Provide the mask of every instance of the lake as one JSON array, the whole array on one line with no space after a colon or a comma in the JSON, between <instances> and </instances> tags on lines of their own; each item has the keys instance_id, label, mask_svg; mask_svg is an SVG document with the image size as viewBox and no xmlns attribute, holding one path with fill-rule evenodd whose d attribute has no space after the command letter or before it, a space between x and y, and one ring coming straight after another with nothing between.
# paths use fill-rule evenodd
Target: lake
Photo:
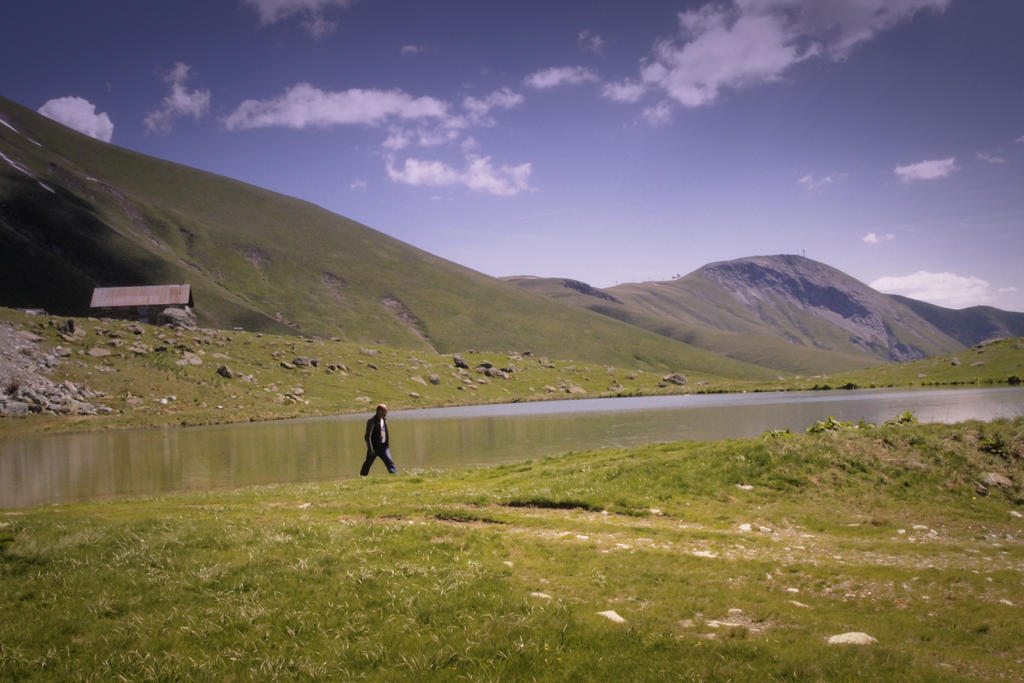
<instances>
[{"instance_id":1,"label":"lake","mask_svg":"<svg viewBox=\"0 0 1024 683\"><path fill-rule=\"evenodd\" d=\"M666 396L539 402L390 412L392 454L400 470L451 468L517 461L594 448L679 440L709 440L758 436L768 429L783 428L799 431L830 415L844 421L882 422L910 410L923 422L952 423L970 419L986 420L1024 415L1024 388L931 390L873 390ZM369 413L364 415L213 426L0 438L0 510L117 496L238 487L258 484L339 479L356 476L365 454L363 432ZM386 476L382 463L376 461L370 476Z\"/></svg>"}]
</instances>

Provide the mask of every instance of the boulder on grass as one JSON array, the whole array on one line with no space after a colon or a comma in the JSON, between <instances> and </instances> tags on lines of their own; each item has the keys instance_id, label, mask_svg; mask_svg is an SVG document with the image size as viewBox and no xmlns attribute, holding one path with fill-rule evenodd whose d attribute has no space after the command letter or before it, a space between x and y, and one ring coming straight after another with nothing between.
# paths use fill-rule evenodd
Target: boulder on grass
<instances>
[{"instance_id":1,"label":"boulder on grass","mask_svg":"<svg viewBox=\"0 0 1024 683\"><path fill-rule=\"evenodd\" d=\"M173 328L180 329L196 329L198 325L197 316L191 311L183 308L173 307L169 307L160 312L157 318L158 325L167 325Z\"/></svg>"}]
</instances>

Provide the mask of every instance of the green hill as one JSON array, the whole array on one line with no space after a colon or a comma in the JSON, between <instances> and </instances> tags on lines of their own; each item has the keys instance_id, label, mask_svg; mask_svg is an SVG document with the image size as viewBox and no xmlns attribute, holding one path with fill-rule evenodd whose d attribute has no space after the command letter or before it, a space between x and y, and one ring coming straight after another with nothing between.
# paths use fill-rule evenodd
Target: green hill
<instances>
[{"instance_id":1,"label":"green hill","mask_svg":"<svg viewBox=\"0 0 1024 683\"><path fill-rule=\"evenodd\" d=\"M679 279L661 282L629 283L602 290L574 280L522 277L506 279L527 290L744 361L801 374L836 372L895 361L908 361L952 352L991 337L1024 334L1024 315L989 309L950 310L881 293L831 267L800 256L780 255L750 257L709 264Z\"/></svg>"},{"instance_id":2,"label":"green hill","mask_svg":"<svg viewBox=\"0 0 1024 683\"><path fill-rule=\"evenodd\" d=\"M468 350L529 350L536 354L630 367L668 369L741 379L762 379L778 373L544 298L437 257L312 204L212 174L146 156L84 136L8 100L0 99L0 149L7 161L0 165L0 306L41 307L53 313L86 315L92 287L190 282L202 326L296 333L405 348L449 352Z\"/></svg>"}]
</instances>

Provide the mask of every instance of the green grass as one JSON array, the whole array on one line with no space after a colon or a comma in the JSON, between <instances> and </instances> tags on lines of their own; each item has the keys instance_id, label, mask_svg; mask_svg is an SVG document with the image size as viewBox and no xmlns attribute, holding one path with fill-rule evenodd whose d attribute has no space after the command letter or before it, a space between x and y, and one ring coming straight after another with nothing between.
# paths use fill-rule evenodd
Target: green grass
<instances>
[{"instance_id":1,"label":"green grass","mask_svg":"<svg viewBox=\"0 0 1024 683\"><path fill-rule=\"evenodd\" d=\"M364 412L380 401L396 409L543 400L682 393L789 390L820 388L899 386L1005 386L1014 376L1024 378L1024 342L1007 340L960 352L956 366L952 356L871 368L843 374L749 382L709 374L688 373L685 387L663 382L664 372L646 370L639 364L622 367L516 353L463 352L462 356L471 369L459 371L450 355L334 340L226 330L179 331L123 321L76 318L76 327L85 334L71 338L62 337L57 328L66 318L51 316L34 316L0 307L0 321L43 337L36 351L51 354L60 346L69 354L49 375L56 382L68 380L105 394L91 402L113 411L96 416L31 416L0 420L0 435L43 430L91 430L120 427L195 425ZM513 372L489 377L478 368L484 361ZM319 367L281 367L299 357L319 360ZM187 351L200 359L202 365L179 365ZM222 364L239 376L228 380L216 374ZM98 348L111 352L107 357L91 357L88 351ZM145 354L131 350L140 344Z\"/></svg>"},{"instance_id":2,"label":"green grass","mask_svg":"<svg viewBox=\"0 0 1024 683\"><path fill-rule=\"evenodd\" d=\"M0 308L0 323L6 322L44 338L36 346L39 353L54 353L59 346L67 355L49 375L56 382L69 380L105 395L92 401L113 411L96 416L54 416L36 415L0 420L0 433L21 433L38 430L84 430L120 427L191 425L364 412L383 401L394 409L607 396L670 393L681 388L661 381L665 373L555 359L530 354L467 352L460 354L470 369L457 369L452 355L330 340L238 331L208 330L181 331L124 321L75 318L79 336L62 336L57 328L66 318L30 315ZM691 384L724 380L710 375L689 374ZM301 357L319 362L317 366L283 367ZM512 372L487 376L482 363ZM216 372L224 364L237 376L227 380ZM187 352L200 360L201 365L181 364ZM88 355L97 348L110 353L102 358Z\"/></svg>"},{"instance_id":3,"label":"green grass","mask_svg":"<svg viewBox=\"0 0 1024 683\"><path fill-rule=\"evenodd\" d=\"M0 679L269 678L559 680L946 680L1015 678L1024 655L1020 591L1024 561L1021 520L1009 514L1023 507L1024 420L946 426L913 424L772 439L672 444L581 453L512 465L445 472L429 471L313 485L290 485L43 508L0 516ZM827 636L861 630L878 639L872 647L828 646ZM976 482L984 472L1000 472L1015 484L979 496ZM627 621L617 625L596 613L613 609Z\"/></svg>"},{"instance_id":4,"label":"green grass","mask_svg":"<svg viewBox=\"0 0 1024 683\"><path fill-rule=\"evenodd\" d=\"M850 384L860 388L895 386L949 387L964 386L1019 385L1019 380L1024 380L1024 340L1017 338L1000 340L975 346L955 353L903 363L885 365L853 371L818 376L810 378L794 378L780 385L796 388L812 388L816 385L840 388Z\"/></svg>"}]
</instances>

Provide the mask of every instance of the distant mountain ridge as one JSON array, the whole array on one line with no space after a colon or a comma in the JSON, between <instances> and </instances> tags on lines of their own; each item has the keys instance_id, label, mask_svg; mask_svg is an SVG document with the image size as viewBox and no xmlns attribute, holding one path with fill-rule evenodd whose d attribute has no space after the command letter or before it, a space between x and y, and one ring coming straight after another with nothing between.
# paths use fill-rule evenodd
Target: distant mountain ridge
<instances>
[{"instance_id":1,"label":"distant mountain ridge","mask_svg":"<svg viewBox=\"0 0 1024 683\"><path fill-rule=\"evenodd\" d=\"M820 359L835 369L853 363L906 361L951 352L995 337L1024 335L1024 314L983 307L958 311L881 293L830 266L793 254L749 257L709 264L683 277L668 281L624 284L600 290L572 280L515 277L508 280L524 288L669 336L740 359L796 372L813 369L807 358L793 355L794 344L806 354L827 353Z\"/></svg>"}]
</instances>

